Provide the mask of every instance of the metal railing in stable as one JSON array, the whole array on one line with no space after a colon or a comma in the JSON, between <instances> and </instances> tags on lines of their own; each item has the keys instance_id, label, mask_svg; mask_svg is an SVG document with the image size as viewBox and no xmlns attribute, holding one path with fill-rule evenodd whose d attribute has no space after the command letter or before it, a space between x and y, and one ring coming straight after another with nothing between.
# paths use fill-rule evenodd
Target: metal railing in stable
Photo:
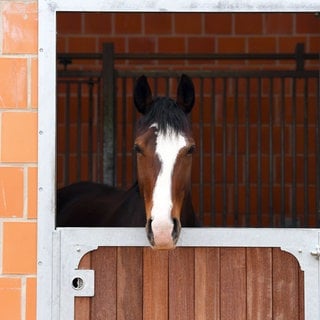
<instances>
[{"instance_id":1,"label":"metal railing in stable","mask_svg":"<svg viewBox=\"0 0 320 320\"><path fill-rule=\"evenodd\" d=\"M105 44L103 54L94 54L91 58L103 60L102 66L104 92L102 96L104 132L103 137L104 154L103 169L104 181L126 188L135 180L135 165L132 149L134 133L134 124L138 116L132 108L132 88L135 80L142 72L149 78L155 94L173 95L177 78L183 71L194 79L197 95L197 106L191 117L194 132L198 146L193 165L193 192L195 207L205 225L212 226L269 227L320 227L320 135L319 130L320 124L319 71L304 68L307 60L319 61L319 55L305 53L303 44L298 44L294 53L288 54L114 54L112 44ZM274 68L269 64L266 70L259 70L259 64L249 66L247 70L231 70L215 63L222 60L250 61L254 60L291 61L292 68L278 66ZM85 59L83 54L58 56L59 59ZM213 67L201 71L198 64L201 59ZM170 65L170 60L175 61L180 59L191 62L186 64ZM146 63L147 60L158 61L151 66Z\"/></svg>"}]
</instances>

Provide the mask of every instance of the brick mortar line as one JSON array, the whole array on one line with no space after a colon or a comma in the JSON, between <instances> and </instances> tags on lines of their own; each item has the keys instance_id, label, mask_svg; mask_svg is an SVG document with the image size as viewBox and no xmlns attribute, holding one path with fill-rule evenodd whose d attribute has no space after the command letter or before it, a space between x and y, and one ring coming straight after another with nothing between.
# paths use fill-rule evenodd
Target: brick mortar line
<instances>
[{"instance_id":1,"label":"brick mortar line","mask_svg":"<svg viewBox=\"0 0 320 320\"><path fill-rule=\"evenodd\" d=\"M27 106L26 106L29 111L32 108L31 104L32 86L32 62L30 58L28 58L27 61Z\"/></svg>"},{"instance_id":2,"label":"brick mortar line","mask_svg":"<svg viewBox=\"0 0 320 320\"><path fill-rule=\"evenodd\" d=\"M5 53L0 55L0 58L13 59L23 59L34 58L38 58L38 54L36 53L33 54L29 53L18 54L16 53L11 54ZM1 38L2 34L1 36L0 34L0 40ZM1 19L0 17L0 21L1 23ZM1 26L0 29L1 31Z\"/></svg>"},{"instance_id":3,"label":"brick mortar line","mask_svg":"<svg viewBox=\"0 0 320 320\"><path fill-rule=\"evenodd\" d=\"M0 168L19 168L23 169L24 167L29 168L37 168L38 166L36 162L16 163L4 162L0 162Z\"/></svg>"},{"instance_id":4,"label":"brick mortar line","mask_svg":"<svg viewBox=\"0 0 320 320\"><path fill-rule=\"evenodd\" d=\"M23 276L21 278L21 299L20 303L21 309L21 320L25 320L26 318L26 303L27 297L26 282L26 278L27 277Z\"/></svg>"},{"instance_id":5,"label":"brick mortar line","mask_svg":"<svg viewBox=\"0 0 320 320\"><path fill-rule=\"evenodd\" d=\"M4 3L2 2L0 2L0 43L2 44L0 48L0 54L2 57L3 49L3 27L2 29L3 23L3 9Z\"/></svg>"},{"instance_id":6,"label":"brick mortar line","mask_svg":"<svg viewBox=\"0 0 320 320\"><path fill-rule=\"evenodd\" d=\"M0 114L5 113L38 113L38 109L32 108L30 108L30 109L26 107L24 108L1 108L0 106Z\"/></svg>"},{"instance_id":7,"label":"brick mortar line","mask_svg":"<svg viewBox=\"0 0 320 320\"><path fill-rule=\"evenodd\" d=\"M81 27L80 25L81 31L82 32L80 33L85 34L85 16L86 15L82 14L80 16L80 21Z\"/></svg>"},{"instance_id":8,"label":"brick mortar line","mask_svg":"<svg viewBox=\"0 0 320 320\"><path fill-rule=\"evenodd\" d=\"M3 265L3 244L4 242L3 239L4 241L3 237L4 239L3 232L3 224L0 218L0 276L2 275Z\"/></svg>"},{"instance_id":9,"label":"brick mortar line","mask_svg":"<svg viewBox=\"0 0 320 320\"><path fill-rule=\"evenodd\" d=\"M14 2L18 3L22 3L27 4L30 3L28 4L37 3L37 0L21 0L17 1ZM10 0L8 1L3 1L6 2L10 2Z\"/></svg>"},{"instance_id":10,"label":"brick mortar line","mask_svg":"<svg viewBox=\"0 0 320 320\"><path fill-rule=\"evenodd\" d=\"M4 217L0 218L0 225L2 226L2 230L0 229L2 232L2 236L3 238L3 224L6 223L37 223L37 218L30 218L30 219L19 217ZM3 244L3 241L0 243ZM4 239L0 239L2 240Z\"/></svg>"},{"instance_id":11,"label":"brick mortar line","mask_svg":"<svg viewBox=\"0 0 320 320\"><path fill-rule=\"evenodd\" d=\"M26 219L28 216L28 197L29 193L28 186L28 167L26 166L24 166L23 171L23 208L22 217Z\"/></svg>"},{"instance_id":12,"label":"brick mortar line","mask_svg":"<svg viewBox=\"0 0 320 320\"><path fill-rule=\"evenodd\" d=\"M1 166L2 156L2 113L0 110L0 164Z\"/></svg>"},{"instance_id":13,"label":"brick mortar line","mask_svg":"<svg viewBox=\"0 0 320 320\"><path fill-rule=\"evenodd\" d=\"M142 14L141 17L141 22L140 20L141 24L141 36L142 34L145 38L146 34L146 25L145 18L145 14Z\"/></svg>"},{"instance_id":14,"label":"brick mortar line","mask_svg":"<svg viewBox=\"0 0 320 320\"><path fill-rule=\"evenodd\" d=\"M21 279L22 275L20 274L10 274L6 273L4 274L0 274L0 279L8 279L6 278L15 279Z\"/></svg>"}]
</instances>

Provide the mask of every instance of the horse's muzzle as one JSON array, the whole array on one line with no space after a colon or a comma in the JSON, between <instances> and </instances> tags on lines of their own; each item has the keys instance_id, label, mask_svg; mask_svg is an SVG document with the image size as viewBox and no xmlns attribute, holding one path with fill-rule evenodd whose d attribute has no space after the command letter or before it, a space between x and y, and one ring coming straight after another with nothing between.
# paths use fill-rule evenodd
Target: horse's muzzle
<instances>
[{"instance_id":1,"label":"horse's muzzle","mask_svg":"<svg viewBox=\"0 0 320 320\"><path fill-rule=\"evenodd\" d=\"M174 249L179 238L180 233L181 229L181 224L178 219L174 218L170 224L161 222L154 223L156 222L151 220L153 219L148 219L146 226L147 237L149 241L152 248L159 250L169 250Z\"/></svg>"}]
</instances>

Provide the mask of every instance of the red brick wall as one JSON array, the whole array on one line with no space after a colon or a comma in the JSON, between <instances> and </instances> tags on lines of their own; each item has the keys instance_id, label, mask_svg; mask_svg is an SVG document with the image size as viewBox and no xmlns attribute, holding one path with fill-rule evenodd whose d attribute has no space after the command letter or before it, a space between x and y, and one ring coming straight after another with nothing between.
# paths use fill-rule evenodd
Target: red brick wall
<instances>
[{"instance_id":1,"label":"red brick wall","mask_svg":"<svg viewBox=\"0 0 320 320\"><path fill-rule=\"evenodd\" d=\"M103 42L113 42L117 53L127 52L136 53L293 53L297 43L304 43L307 52L320 52L320 19L313 14L293 14L289 13L277 14L243 13L239 14L163 13L121 13L93 14L59 13L57 21L58 28L57 47L58 52L101 52ZM186 61L157 62L126 62L118 62L118 68L138 68L142 69L177 68L192 69L295 69L295 63L291 61L260 61L242 62L236 61L194 62ZM207 108L203 118L206 152L204 159L205 176L204 181L204 215L207 223L221 224L221 218L213 222L210 217L211 210L211 181L207 178L210 174L210 147L208 143L210 134L210 113ZM234 195L233 181L234 157L234 147L231 141L227 163L228 199L227 209L230 218L228 224L233 225ZM263 182L261 208L267 225L269 208L268 171L269 166L267 151L262 158ZM308 144L312 154L310 160L309 211L315 213L316 209L315 179L312 175L315 164L314 141L312 137ZM215 210L220 213L224 204L220 201L223 195L222 158L218 155L216 159L216 199ZM251 211L257 211L257 186L254 182L257 178L256 158L250 162L251 181L250 190L251 197L250 205ZM289 156L286 161L286 183L290 186L286 190L286 210L290 216L292 208L292 160ZM245 213L245 189L243 179L244 156L239 156L239 214ZM301 167L303 156L297 159L298 203L298 214L303 214L303 171ZM265 125L262 129L263 149L268 150L268 126L269 112L267 99L262 104L262 121ZM274 139L275 169L279 168L279 123L275 123ZM193 172L194 186L194 205L198 208L199 202L198 170L196 165ZM286 120L288 127L292 124L290 106L292 102L292 91L286 87L286 105L290 108L286 112ZM298 110L297 146L302 146L304 142L302 133L303 114ZM314 97L310 113L309 131L313 138L316 124L314 115L316 103ZM277 175L273 192L275 210L279 212L279 175ZM199 115L196 111L192 117L196 136L198 141L198 129ZM244 146L244 128L239 128L239 147ZM310 69L319 68L319 61L310 61L305 66ZM303 95L303 86L299 84L297 94L302 105ZM233 115L228 113L228 125L231 129L229 136L232 136ZM233 92L228 94L228 105L234 106ZM257 150L256 141L252 141L250 151L255 155ZM311 88L310 96L315 96L315 88ZM221 127L217 126L217 135L221 135ZM250 134L256 136L256 129L251 129ZM83 62L82 66L89 67L88 62ZM199 91L199 82L196 82L196 91ZM221 97L217 97L217 103L222 102ZM222 110L220 105L217 110L218 114ZM217 150L222 149L217 141ZM290 153L291 146L285 151ZM92 68L99 68L96 63ZM132 167L128 166L129 175ZM278 83L274 88L280 88ZM196 155L195 162L199 160ZM258 222L253 220L253 225Z\"/></svg>"},{"instance_id":2,"label":"red brick wall","mask_svg":"<svg viewBox=\"0 0 320 320\"><path fill-rule=\"evenodd\" d=\"M316 52L320 51L320 19L311 13L290 14L286 13L281 14L239 13L235 14L209 13L204 14L196 13L131 13L82 14L74 13L58 13L57 22L58 29L57 48L58 52L101 52L103 42L114 42L116 52L173 52L177 53L190 52L213 52L218 53L237 52L242 53L265 52L292 52L297 42L305 42L306 50Z\"/></svg>"}]
</instances>

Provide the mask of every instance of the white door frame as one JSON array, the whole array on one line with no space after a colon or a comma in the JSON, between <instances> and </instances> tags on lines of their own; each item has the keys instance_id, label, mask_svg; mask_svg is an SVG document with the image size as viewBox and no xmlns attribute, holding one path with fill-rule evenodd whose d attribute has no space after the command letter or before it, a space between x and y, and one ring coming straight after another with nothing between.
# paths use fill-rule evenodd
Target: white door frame
<instances>
[{"instance_id":1,"label":"white door frame","mask_svg":"<svg viewBox=\"0 0 320 320\"><path fill-rule=\"evenodd\" d=\"M86 236L86 230L79 229L55 231L56 156L56 15L58 11L102 12L253 12L320 12L320 0L223 0L137 0L38 0L39 23L38 48L39 75L38 80L39 93L38 126L38 225L37 316L38 320L59 319L54 306L61 305L54 285L57 275L56 263L65 252L66 248L79 243L81 247L89 246L89 248L99 245L147 245L143 229L131 229L132 235L123 242L119 242L119 236L128 235L128 230L124 231L116 229L97 229L93 234L93 243ZM267 247L272 246L272 238L277 239L274 244L296 255L305 273L305 284L312 285L311 277L316 284L314 291L306 294L306 320L320 319L319 306L319 281L318 260L311 256L311 252L319 256L319 243L318 236L319 230L299 229L219 229L184 230L179 245L188 246L258 246ZM86 275L88 279L93 276L90 272ZM312 313L308 313L310 309L317 309ZM74 271L67 270L67 274ZM313 308L310 301L314 304Z\"/></svg>"},{"instance_id":2,"label":"white door frame","mask_svg":"<svg viewBox=\"0 0 320 320\"><path fill-rule=\"evenodd\" d=\"M320 230L310 229L271 229L261 228L257 229L233 228L183 228L177 246L186 247L264 247L279 248L284 251L288 252L296 257L304 274L304 304L305 320L313 320L320 319L319 260L319 242ZM59 228L54 232L55 256L54 266L53 309L53 320L74 319L74 297L94 296L94 270L88 270L78 269L81 258L87 253L101 246L129 246L144 247L149 246L144 228L96 228L93 233L91 228ZM76 288L73 284L75 279L78 279Z\"/></svg>"}]
</instances>

